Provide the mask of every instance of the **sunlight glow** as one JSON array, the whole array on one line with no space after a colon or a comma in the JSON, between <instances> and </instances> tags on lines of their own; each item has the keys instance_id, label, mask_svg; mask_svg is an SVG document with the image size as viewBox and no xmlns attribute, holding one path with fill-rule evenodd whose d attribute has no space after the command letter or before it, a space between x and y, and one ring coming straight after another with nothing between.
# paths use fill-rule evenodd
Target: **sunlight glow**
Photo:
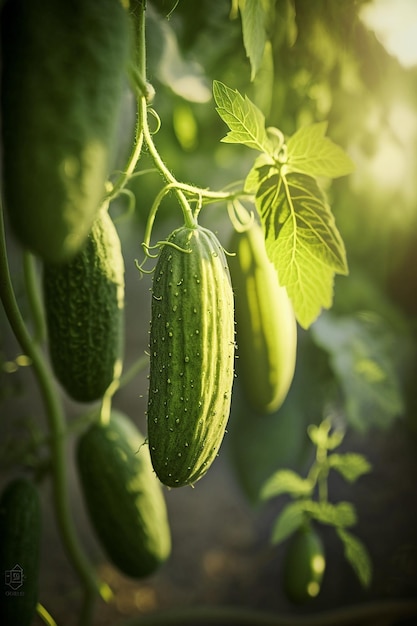
<instances>
[{"instance_id":1,"label":"sunlight glow","mask_svg":"<svg viewBox=\"0 0 417 626\"><path fill-rule=\"evenodd\" d=\"M417 65L417 4L416 0L374 0L373 2L364 6L361 11L360 16L367 27L374 31L378 39L389 53L396 57L404 67L411 67Z\"/></svg>"}]
</instances>

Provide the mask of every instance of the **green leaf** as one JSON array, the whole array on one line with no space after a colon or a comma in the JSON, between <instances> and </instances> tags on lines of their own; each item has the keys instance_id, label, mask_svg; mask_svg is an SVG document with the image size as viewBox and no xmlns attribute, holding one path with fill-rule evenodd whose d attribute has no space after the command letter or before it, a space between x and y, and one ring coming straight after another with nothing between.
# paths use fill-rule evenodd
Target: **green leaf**
<instances>
[{"instance_id":1,"label":"green leaf","mask_svg":"<svg viewBox=\"0 0 417 626\"><path fill-rule=\"evenodd\" d=\"M244 46L251 65L251 81L253 81L261 65L266 41L267 40L266 29L266 15L263 2L259 0L239 0L239 7L241 15Z\"/></svg>"},{"instance_id":2,"label":"green leaf","mask_svg":"<svg viewBox=\"0 0 417 626\"><path fill-rule=\"evenodd\" d=\"M351 173L355 168L354 163L341 147L332 142L329 138L325 137L327 126L327 122L323 122L300 128L287 142L288 158L286 165L286 172L297 172L312 176L322 176L332 178L343 176Z\"/></svg>"},{"instance_id":3,"label":"green leaf","mask_svg":"<svg viewBox=\"0 0 417 626\"><path fill-rule=\"evenodd\" d=\"M307 512L315 519L319 522L336 527L347 527L355 525L357 521L355 508L350 502L342 502L335 504L328 502L318 502L312 501L305 504L304 509Z\"/></svg>"},{"instance_id":4,"label":"green leaf","mask_svg":"<svg viewBox=\"0 0 417 626\"><path fill-rule=\"evenodd\" d=\"M286 493L296 497L310 495L313 489L312 483L308 480L303 478L293 471L284 469L285 470L279 470L270 477L261 490L261 499L266 500L279 495Z\"/></svg>"},{"instance_id":5,"label":"green leaf","mask_svg":"<svg viewBox=\"0 0 417 626\"><path fill-rule=\"evenodd\" d=\"M376 314L366 314L347 316L336 316L331 313L325 313L312 327L313 338L317 344L329 353L331 366L340 384L344 394L346 416L351 424L360 430L365 431L372 426L385 427L389 426L395 418L403 413L404 403L399 377L394 367L392 350L395 349L395 336L386 322Z\"/></svg>"},{"instance_id":6,"label":"green leaf","mask_svg":"<svg viewBox=\"0 0 417 626\"><path fill-rule=\"evenodd\" d=\"M372 564L370 556L366 547L359 539L344 529L339 528L335 530L344 544L344 553L346 560L350 563L363 587L369 587L372 577Z\"/></svg>"},{"instance_id":7,"label":"green leaf","mask_svg":"<svg viewBox=\"0 0 417 626\"><path fill-rule=\"evenodd\" d=\"M251 102L247 96L243 97L238 91L230 88L218 81L213 81L213 94L217 106L216 109L222 119L230 129L229 133L221 140L226 143L235 143L242 144L259 151L269 153L271 149L270 142L267 135L265 127L265 119L260 109Z\"/></svg>"},{"instance_id":8,"label":"green leaf","mask_svg":"<svg viewBox=\"0 0 417 626\"><path fill-rule=\"evenodd\" d=\"M372 467L368 460L363 455L356 453L335 454L335 453L328 456L328 462L330 467L338 471L345 479L351 483L355 482L359 477L371 471Z\"/></svg>"},{"instance_id":9,"label":"green leaf","mask_svg":"<svg viewBox=\"0 0 417 626\"><path fill-rule=\"evenodd\" d=\"M310 424L307 428L307 432L310 439L311 439L312 443L318 447L322 447L322 435L318 426L314 424Z\"/></svg>"},{"instance_id":10,"label":"green leaf","mask_svg":"<svg viewBox=\"0 0 417 626\"><path fill-rule=\"evenodd\" d=\"M255 176L257 175L256 205L264 226L267 253L276 268L281 286L285 286L291 299L298 322L306 329L316 319L322 308L328 308L332 305L334 273L346 274L348 270L344 245L329 207L314 178L300 174L291 174L283 178L275 166L267 163L249 174L251 187L255 187Z\"/></svg>"},{"instance_id":11,"label":"green leaf","mask_svg":"<svg viewBox=\"0 0 417 626\"><path fill-rule=\"evenodd\" d=\"M295 501L286 505L276 520L272 530L271 541L274 545L280 543L299 528L305 519L305 501Z\"/></svg>"},{"instance_id":12,"label":"green leaf","mask_svg":"<svg viewBox=\"0 0 417 626\"><path fill-rule=\"evenodd\" d=\"M329 419L324 419L318 426L313 424L309 425L307 429L307 432L313 444L320 448L328 450L334 449L340 445L344 438L344 432L340 430L335 431L330 434L331 422Z\"/></svg>"},{"instance_id":13,"label":"green leaf","mask_svg":"<svg viewBox=\"0 0 417 626\"><path fill-rule=\"evenodd\" d=\"M327 450L332 450L340 446L343 441L345 433L341 430L337 430L327 437L326 446Z\"/></svg>"}]
</instances>

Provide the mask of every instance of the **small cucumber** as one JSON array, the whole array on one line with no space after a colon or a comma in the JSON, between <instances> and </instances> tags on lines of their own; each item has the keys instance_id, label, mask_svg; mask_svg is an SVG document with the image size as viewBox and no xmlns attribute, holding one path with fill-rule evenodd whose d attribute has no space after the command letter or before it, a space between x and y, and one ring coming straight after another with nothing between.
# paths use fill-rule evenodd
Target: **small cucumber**
<instances>
[{"instance_id":1,"label":"small cucumber","mask_svg":"<svg viewBox=\"0 0 417 626\"><path fill-rule=\"evenodd\" d=\"M324 573L326 564L324 547L321 538L315 529L309 524L299 528L291 538L286 552L284 564L284 587L288 597L292 602L300 604L312 599L320 593L322 580Z\"/></svg>"}]
</instances>

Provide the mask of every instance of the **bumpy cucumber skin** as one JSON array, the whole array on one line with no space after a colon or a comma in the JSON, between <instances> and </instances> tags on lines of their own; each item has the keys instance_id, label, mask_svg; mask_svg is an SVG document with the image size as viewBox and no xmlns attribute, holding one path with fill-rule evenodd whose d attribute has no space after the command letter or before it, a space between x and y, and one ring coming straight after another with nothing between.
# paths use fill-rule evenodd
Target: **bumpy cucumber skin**
<instances>
[{"instance_id":1,"label":"bumpy cucumber skin","mask_svg":"<svg viewBox=\"0 0 417 626\"><path fill-rule=\"evenodd\" d=\"M321 539L317 532L310 526L302 527L297 530L290 540L285 557L284 564L284 588L288 597L293 603L302 604L310 600L319 594L325 569L325 553L323 544Z\"/></svg>"},{"instance_id":2,"label":"bumpy cucumber skin","mask_svg":"<svg viewBox=\"0 0 417 626\"><path fill-rule=\"evenodd\" d=\"M124 74L129 48L129 23L127 13L118 0L74 0L67 2L52 0L7 0L1 12L1 55L2 59L1 100L4 198L12 226L20 242L46 261L55 262L69 258L80 248L92 225L105 192L105 182L108 177L120 103L122 98Z\"/></svg>"},{"instance_id":3,"label":"bumpy cucumber skin","mask_svg":"<svg viewBox=\"0 0 417 626\"><path fill-rule=\"evenodd\" d=\"M0 574L1 578L0 595L0 624L7 626L30 626L35 616L38 594L38 580L40 560L41 508L38 492L34 484L24 477L15 479L7 485L2 494L0 502ZM6 573L16 568L22 568L22 585L18 580L14 586L7 584Z\"/></svg>"},{"instance_id":4,"label":"bumpy cucumber skin","mask_svg":"<svg viewBox=\"0 0 417 626\"><path fill-rule=\"evenodd\" d=\"M99 540L112 563L128 576L140 579L151 574L169 557L171 549L171 538L166 506L161 486L153 471L148 449L143 437L131 420L123 414L113 410L108 425L94 424L80 437L77 447L77 466L85 502L90 519Z\"/></svg>"},{"instance_id":5,"label":"bumpy cucumber skin","mask_svg":"<svg viewBox=\"0 0 417 626\"><path fill-rule=\"evenodd\" d=\"M172 488L194 483L204 475L218 453L224 434L229 415L234 372L234 327L233 296L228 268L224 253L216 237L211 231L201 227L189 228L184 226L174 231L167 240L181 249L179 250L168 244L163 247L158 260L153 280L150 341L150 376L147 415L150 452L155 472L161 481Z\"/></svg>"},{"instance_id":6,"label":"bumpy cucumber skin","mask_svg":"<svg viewBox=\"0 0 417 626\"><path fill-rule=\"evenodd\" d=\"M242 380L244 392L253 409L260 413L272 413L281 406L287 395L294 376L296 362L297 340L297 328L294 312L285 288L279 285L277 274L267 255L262 230L259 224L254 222L246 231L233 233L229 248L236 255L230 257L229 263L235 300L236 333L237 337L237 371Z\"/></svg>"},{"instance_id":7,"label":"bumpy cucumber skin","mask_svg":"<svg viewBox=\"0 0 417 626\"><path fill-rule=\"evenodd\" d=\"M107 211L101 211L82 249L69 262L58 264L44 264L43 279L43 290L49 341L49 351L55 375L69 395L78 402L90 402L100 399L114 378L120 373L122 361L124 317L124 264L120 241L115 227Z\"/></svg>"}]
</instances>

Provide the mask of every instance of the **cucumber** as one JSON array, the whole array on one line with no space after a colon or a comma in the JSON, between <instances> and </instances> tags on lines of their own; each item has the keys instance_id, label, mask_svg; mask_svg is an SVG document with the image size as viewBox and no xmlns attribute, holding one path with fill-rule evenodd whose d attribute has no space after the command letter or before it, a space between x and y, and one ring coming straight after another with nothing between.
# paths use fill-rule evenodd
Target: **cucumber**
<instances>
[{"instance_id":1,"label":"cucumber","mask_svg":"<svg viewBox=\"0 0 417 626\"><path fill-rule=\"evenodd\" d=\"M267 254L261 225L255 222L243 232L234 232L230 241L229 250L236 255L230 257L229 263L235 300L235 308L237 347L237 372L242 381L242 388L248 402L254 410L261 414L272 413L278 410L286 398L295 373L297 345L297 329L295 315L285 288L279 285L277 273Z\"/></svg>"},{"instance_id":2,"label":"cucumber","mask_svg":"<svg viewBox=\"0 0 417 626\"><path fill-rule=\"evenodd\" d=\"M4 199L12 227L21 243L46 261L55 262L67 259L79 250L89 232L105 193L105 184L112 166L112 157L129 51L129 17L119 0L72 0L67 2L54 0L8 0L2 9L0 34L2 66L1 85L1 101Z\"/></svg>"},{"instance_id":3,"label":"cucumber","mask_svg":"<svg viewBox=\"0 0 417 626\"><path fill-rule=\"evenodd\" d=\"M320 593L322 581L326 564L324 547L321 539L317 531L309 523L299 528L291 538L287 548L284 563L284 589L289 599L296 604L302 604L314 598Z\"/></svg>"},{"instance_id":4,"label":"cucumber","mask_svg":"<svg viewBox=\"0 0 417 626\"><path fill-rule=\"evenodd\" d=\"M0 574L1 578L0 597L0 623L5 626L30 626L35 616L38 597L38 583L40 560L41 520L41 507L37 489L31 481L22 476L11 481L3 491L0 501Z\"/></svg>"},{"instance_id":5,"label":"cucumber","mask_svg":"<svg viewBox=\"0 0 417 626\"><path fill-rule=\"evenodd\" d=\"M116 376L120 374L122 364L124 317L124 264L120 241L115 227L107 211L103 210L99 215L82 249L69 261L59 264L43 264L43 291L51 361L55 375L71 398L79 402L91 402L100 399Z\"/></svg>"},{"instance_id":6,"label":"cucumber","mask_svg":"<svg viewBox=\"0 0 417 626\"><path fill-rule=\"evenodd\" d=\"M135 578L142 578L154 573L163 562L169 557L171 549L171 536L166 506L161 486L153 471L149 455L149 448L144 442L144 438L130 419L120 412L112 410L109 424L95 423L82 435L77 443L77 467L85 503L95 533L110 561L125 575Z\"/></svg>"},{"instance_id":7,"label":"cucumber","mask_svg":"<svg viewBox=\"0 0 417 626\"><path fill-rule=\"evenodd\" d=\"M209 230L201 227L191 228L183 226L170 235L160 254L155 271L152 292L150 343L150 376L147 413L149 445L153 466L161 482L171 487L179 487L196 482L205 474L217 455L222 441L229 416L234 372L234 319L233 296L228 268L224 253L215 235Z\"/></svg>"}]
</instances>

